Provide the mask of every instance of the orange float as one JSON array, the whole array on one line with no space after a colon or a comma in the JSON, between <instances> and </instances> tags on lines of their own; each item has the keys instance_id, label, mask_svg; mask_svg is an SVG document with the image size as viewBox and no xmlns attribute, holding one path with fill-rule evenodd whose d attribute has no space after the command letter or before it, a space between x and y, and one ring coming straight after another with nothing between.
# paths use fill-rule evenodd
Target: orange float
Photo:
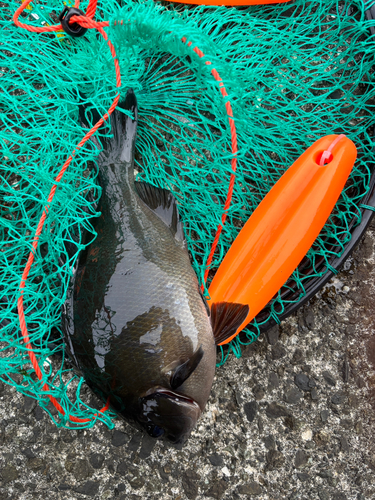
<instances>
[{"instance_id":1,"label":"orange float","mask_svg":"<svg viewBox=\"0 0 375 500\"><path fill-rule=\"evenodd\" d=\"M303 258L319 234L335 205L353 167L357 153L354 143L345 136L329 135L318 140L304 152L301 156L284 174L265 197L244 226L227 253L217 271L209 288L210 299L209 304L222 302L248 305L249 311L245 319L234 334L220 344L228 343L259 313L285 283Z\"/></svg>"}]
</instances>

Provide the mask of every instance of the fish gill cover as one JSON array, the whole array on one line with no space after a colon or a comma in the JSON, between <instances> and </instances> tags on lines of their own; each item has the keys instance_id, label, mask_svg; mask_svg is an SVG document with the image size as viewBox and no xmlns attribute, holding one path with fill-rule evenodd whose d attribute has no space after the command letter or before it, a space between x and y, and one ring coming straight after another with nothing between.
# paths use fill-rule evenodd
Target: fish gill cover
<instances>
[{"instance_id":1,"label":"fish gill cover","mask_svg":"<svg viewBox=\"0 0 375 500\"><path fill-rule=\"evenodd\" d=\"M356 143L359 158L335 210L305 259L287 284L241 336L232 341L226 354L222 351L221 364L231 351L240 356L241 345L254 341L263 325L278 320L288 305L300 303L310 283L332 271L331 261L341 255L351 240L353 229L361 223L364 196L368 193L372 169L372 136L375 122L373 76L375 40L370 33L362 2L328 0L312 2L300 0L285 4L237 9L165 6L150 1L142 3L110 0L99 3L95 19L111 22L107 32L117 52L122 78L121 96L132 86L137 96L139 112L136 164L138 179L172 190L177 198L193 267L206 292L216 268L249 216L286 169L315 140L329 133L345 133ZM75 157L58 186L48 214L24 292L24 308L30 339L44 375L45 390L36 376L21 336L16 304L20 293L19 286L38 223L58 171L85 133L78 120L78 95L84 95L103 116L116 96L113 62L106 42L90 29L83 38L69 38L63 33L36 34L16 27L11 20L20 3L12 0L0 9L2 40L0 48L0 161L0 326L0 379L37 400L59 426L70 426L67 415L72 414L89 420L78 425L89 427L98 419L113 427L111 412L101 414L91 407L82 381L60 357L50 361L54 348L63 353L62 340L58 341L61 310L78 252L84 247L83 234L96 235L90 221L100 195L95 164L95 150L87 142ZM207 261L226 200L233 158L230 129L225 102L231 101L238 142L237 169L232 200L206 283L204 277ZM22 21L35 26L54 24L62 6L57 0L31 3ZM56 396L66 414L57 417L46 395ZM224 99L210 70L217 69L229 95ZM78 245L73 259L67 249L73 243ZM206 56L201 58L192 49L197 46Z\"/></svg>"}]
</instances>

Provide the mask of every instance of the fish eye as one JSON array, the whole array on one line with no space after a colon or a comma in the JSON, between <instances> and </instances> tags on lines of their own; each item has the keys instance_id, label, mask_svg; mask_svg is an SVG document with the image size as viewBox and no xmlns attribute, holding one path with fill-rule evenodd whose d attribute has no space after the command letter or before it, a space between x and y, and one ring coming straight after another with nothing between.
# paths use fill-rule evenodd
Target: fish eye
<instances>
[{"instance_id":1,"label":"fish eye","mask_svg":"<svg viewBox=\"0 0 375 500\"><path fill-rule=\"evenodd\" d=\"M164 429L158 426L155 425L150 428L149 433L152 437L157 438L158 438L164 435L165 432Z\"/></svg>"},{"instance_id":2,"label":"fish eye","mask_svg":"<svg viewBox=\"0 0 375 500\"><path fill-rule=\"evenodd\" d=\"M207 301L203 293L200 288L199 286L198 290L204 304L206 309L206 311L209 317L210 317L210 309L208 305Z\"/></svg>"}]
</instances>

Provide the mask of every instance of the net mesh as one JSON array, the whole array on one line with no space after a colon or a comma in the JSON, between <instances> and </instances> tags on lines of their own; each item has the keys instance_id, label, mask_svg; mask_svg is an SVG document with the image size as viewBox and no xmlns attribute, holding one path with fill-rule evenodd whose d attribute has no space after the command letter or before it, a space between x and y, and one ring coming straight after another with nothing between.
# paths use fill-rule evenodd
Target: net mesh
<instances>
[{"instance_id":1,"label":"net mesh","mask_svg":"<svg viewBox=\"0 0 375 500\"><path fill-rule=\"evenodd\" d=\"M226 8L186 8L182 6L109 0L100 4L95 19L111 22L106 31L116 50L121 72L123 97L130 86L135 90L139 107L136 167L138 178L173 191L178 201L193 266L200 282L207 288L225 253L254 209L287 168L317 139L330 133L344 133L354 141L358 150L358 159L349 180L327 224L295 273L241 337L236 338L222 354L221 364L231 351L240 356L241 345L254 341L261 325L272 318L277 322L286 305L304 297L306 284L329 271L332 257L340 255L351 238L352 229L361 222L361 200L368 191L372 168L372 131L374 124L373 56L375 45L364 10L374 3L330 0L309 2L301 0L285 4L238 9ZM0 269L1 379L39 402L58 426L70 426L67 416L56 416L49 406L48 393L58 399L66 414L92 419L79 425L86 427L100 420L113 427L112 413L99 414L91 406L81 378L64 363L63 341L55 341L59 331L60 314L85 231L96 237L90 221L101 192L96 180L95 155L88 142L77 154L56 190L24 292L24 307L31 342L50 391L43 390L30 364L27 350L21 338L17 306L21 277L38 223L58 171L85 133L78 121L77 95L82 92L103 116L116 96L114 66L106 43L90 29L83 38L71 39L62 32L41 35L16 28L10 19L20 4L12 0L0 10L0 22L3 42L0 48L0 138L1 144L0 187ZM232 149L225 100L231 103L238 141L237 170L232 200L206 284L203 279L208 257L223 212L231 171ZM32 2L22 21L35 26L54 24L63 6L55 0ZM210 70L217 69L229 95L224 99ZM78 245L74 257L66 251L72 242ZM192 48L197 47L206 55L200 59ZM55 350L60 352L62 357L50 359Z\"/></svg>"}]
</instances>

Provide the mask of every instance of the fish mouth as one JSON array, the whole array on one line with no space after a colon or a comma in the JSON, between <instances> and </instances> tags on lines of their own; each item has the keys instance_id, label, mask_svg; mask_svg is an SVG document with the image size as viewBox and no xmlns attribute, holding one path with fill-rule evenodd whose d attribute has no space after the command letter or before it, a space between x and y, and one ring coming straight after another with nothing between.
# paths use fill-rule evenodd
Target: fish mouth
<instances>
[{"instance_id":1,"label":"fish mouth","mask_svg":"<svg viewBox=\"0 0 375 500\"><path fill-rule=\"evenodd\" d=\"M146 395L138 400L141 406L138 421L147 432L151 436L158 439L165 439L174 444L182 444L187 440L196 424L201 412L200 408L197 402L186 396L164 388L159 387L155 387L147 391Z\"/></svg>"}]
</instances>

